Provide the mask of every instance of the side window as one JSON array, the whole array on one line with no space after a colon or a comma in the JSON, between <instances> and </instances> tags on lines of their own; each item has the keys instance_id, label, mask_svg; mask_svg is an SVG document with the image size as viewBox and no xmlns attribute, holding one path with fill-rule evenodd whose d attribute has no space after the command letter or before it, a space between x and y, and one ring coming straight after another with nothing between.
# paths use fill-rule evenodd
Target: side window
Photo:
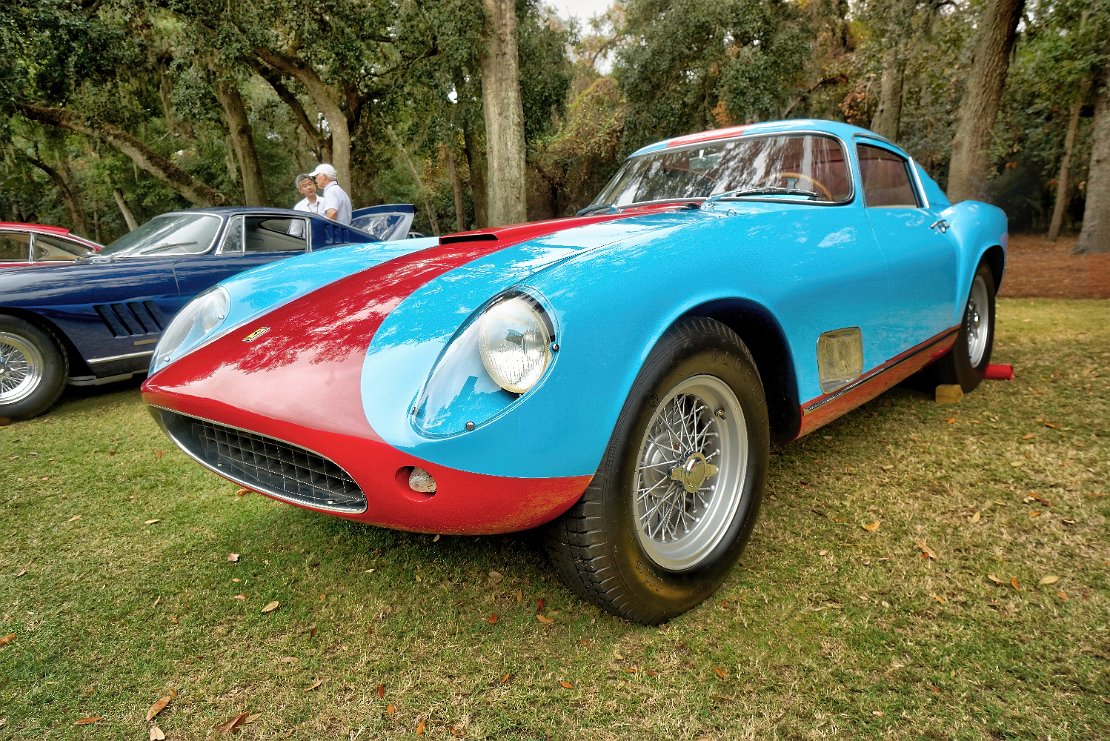
<instances>
[{"instance_id":1,"label":"side window","mask_svg":"<svg viewBox=\"0 0 1110 741\"><path fill-rule=\"evenodd\" d=\"M38 235L35 241L35 259L47 261L71 261L81 257L93 254L93 251L77 243L58 238Z\"/></svg>"},{"instance_id":2,"label":"side window","mask_svg":"<svg viewBox=\"0 0 1110 741\"><path fill-rule=\"evenodd\" d=\"M222 246L220 250L221 254L241 254L243 251L243 216L238 216L231 219L227 227L226 235Z\"/></svg>"},{"instance_id":3,"label":"side window","mask_svg":"<svg viewBox=\"0 0 1110 741\"><path fill-rule=\"evenodd\" d=\"M896 206L917 208L920 204L910 178L908 161L888 150L860 143L858 152L866 206L871 207Z\"/></svg>"},{"instance_id":4,"label":"side window","mask_svg":"<svg viewBox=\"0 0 1110 741\"><path fill-rule=\"evenodd\" d=\"M249 253L291 252L306 251L307 247L307 238L302 234L291 234L292 221L297 221L303 224L302 220L283 217L247 217L246 222L244 249Z\"/></svg>"},{"instance_id":5,"label":"side window","mask_svg":"<svg viewBox=\"0 0 1110 741\"><path fill-rule=\"evenodd\" d=\"M30 249L29 235L25 234L7 233L5 234L0 234L0 261L17 261L24 262L29 259Z\"/></svg>"}]
</instances>

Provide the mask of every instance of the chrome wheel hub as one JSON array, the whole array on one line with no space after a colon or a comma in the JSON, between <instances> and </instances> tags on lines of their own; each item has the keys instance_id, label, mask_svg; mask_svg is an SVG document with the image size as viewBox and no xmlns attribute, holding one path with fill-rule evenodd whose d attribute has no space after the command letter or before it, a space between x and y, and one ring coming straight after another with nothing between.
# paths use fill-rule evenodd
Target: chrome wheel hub
<instances>
[{"instance_id":1,"label":"chrome wheel hub","mask_svg":"<svg viewBox=\"0 0 1110 741\"><path fill-rule=\"evenodd\" d=\"M20 401L33 393L42 380L44 368L44 359L37 347L18 335L6 332L0 332L0 404L10 404Z\"/></svg>"},{"instance_id":2,"label":"chrome wheel hub","mask_svg":"<svg viewBox=\"0 0 1110 741\"><path fill-rule=\"evenodd\" d=\"M727 535L741 504L747 461L747 431L738 399L728 385L714 376L703 375L690 378L678 385L661 401L652 414L639 448L632 506L635 528L641 548L659 567L681 572L695 567L711 554Z\"/></svg>"},{"instance_id":3,"label":"chrome wheel hub","mask_svg":"<svg viewBox=\"0 0 1110 741\"><path fill-rule=\"evenodd\" d=\"M985 354L989 338L990 324L988 290L984 279L977 275L973 282L966 311L965 326L968 348L968 355L972 367L978 367L982 361Z\"/></svg>"}]
</instances>

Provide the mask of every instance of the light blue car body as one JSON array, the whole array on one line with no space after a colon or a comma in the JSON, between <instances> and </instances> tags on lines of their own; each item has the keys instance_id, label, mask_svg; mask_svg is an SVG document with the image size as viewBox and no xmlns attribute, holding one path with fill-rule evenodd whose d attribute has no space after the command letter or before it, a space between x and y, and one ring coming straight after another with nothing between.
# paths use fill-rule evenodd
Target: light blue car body
<instances>
[{"instance_id":1,"label":"light blue car body","mask_svg":"<svg viewBox=\"0 0 1110 741\"><path fill-rule=\"evenodd\" d=\"M1006 217L998 208L978 202L952 203L915 162L911 166L919 207L868 207L864 201L855 144L865 142L909 158L901 149L863 129L825 121L797 121L745 127L739 136L802 131L830 135L844 144L851 164L853 195L847 203L823 204L785 198L706 200L553 231L491 252L426 282L394 306L367 344L362 373L362 403L367 422L387 443L420 459L469 472L529 478L588 476L596 470L633 383L647 356L669 327L686 315L711 315L727 320L750 347L760 367L778 439L797 437L805 405L824 396L817 368L818 339L825 333L846 327L861 330L864 376L959 326L976 269L984 261L995 267L1000 281L1006 246ZM449 403L421 408L451 343L493 299L512 291L526 294L542 306L552 322L557 350L538 385L519 396L501 390L479 372L455 385ZM214 336L251 325L257 317L358 271L388 267L391 259L438 247L438 238L337 248L264 266L221 283L231 296L230 309ZM669 140L638 151L632 158L682 144ZM177 348L177 358L194 348Z\"/></svg>"}]
</instances>

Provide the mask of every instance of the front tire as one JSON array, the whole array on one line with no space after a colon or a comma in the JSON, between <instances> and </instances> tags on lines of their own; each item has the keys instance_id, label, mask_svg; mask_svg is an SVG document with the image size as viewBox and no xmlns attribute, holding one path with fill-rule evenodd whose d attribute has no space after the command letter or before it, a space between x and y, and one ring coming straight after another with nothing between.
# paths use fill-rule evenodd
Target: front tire
<instances>
[{"instance_id":1,"label":"front tire","mask_svg":"<svg viewBox=\"0 0 1110 741\"><path fill-rule=\"evenodd\" d=\"M989 364L993 347L996 298L994 276L985 264L980 264L973 278L962 321L954 346L937 364L937 377L941 384L959 384L965 393L975 389L982 380Z\"/></svg>"},{"instance_id":2,"label":"front tire","mask_svg":"<svg viewBox=\"0 0 1110 741\"><path fill-rule=\"evenodd\" d=\"M560 577L580 596L621 617L644 624L660 624L698 605L718 588L740 556L754 525L765 481L769 451L768 417L763 388L754 361L738 336L719 322L701 318L684 320L669 330L654 348L631 389L595 477L581 499L547 530L547 550Z\"/></svg>"},{"instance_id":3,"label":"front tire","mask_svg":"<svg viewBox=\"0 0 1110 741\"><path fill-rule=\"evenodd\" d=\"M68 358L63 350L49 333L17 317L0 315L0 418L15 420L27 419L43 413L53 405L62 393L68 373Z\"/></svg>"}]
</instances>

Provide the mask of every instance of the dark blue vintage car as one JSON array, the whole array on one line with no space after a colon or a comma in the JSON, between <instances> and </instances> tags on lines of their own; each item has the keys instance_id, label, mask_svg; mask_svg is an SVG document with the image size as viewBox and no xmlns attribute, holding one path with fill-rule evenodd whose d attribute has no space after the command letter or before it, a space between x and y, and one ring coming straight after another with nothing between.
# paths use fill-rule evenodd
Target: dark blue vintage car
<instances>
[{"instance_id":1,"label":"dark blue vintage car","mask_svg":"<svg viewBox=\"0 0 1110 741\"><path fill-rule=\"evenodd\" d=\"M74 385L91 385L124 379L146 371L155 346L173 315L199 292L236 273L292 256L338 245L404 238L412 221L413 207L400 204L374 207L356 212L356 229L313 214L282 209L239 207L187 210L160 215L90 257L46 270L27 268L0 269L0 419L24 419L46 412L58 399L67 381Z\"/></svg>"}]
</instances>

